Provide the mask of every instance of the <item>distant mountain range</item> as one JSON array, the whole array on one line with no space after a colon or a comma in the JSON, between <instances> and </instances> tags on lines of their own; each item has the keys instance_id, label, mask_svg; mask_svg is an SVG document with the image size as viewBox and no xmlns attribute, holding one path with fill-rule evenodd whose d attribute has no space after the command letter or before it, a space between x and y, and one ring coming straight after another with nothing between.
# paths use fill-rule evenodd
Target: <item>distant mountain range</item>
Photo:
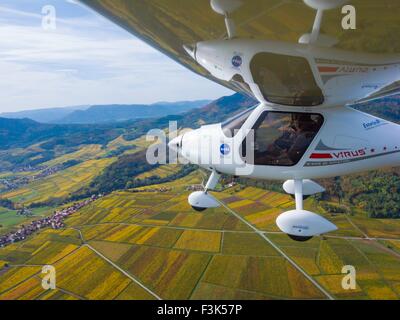
<instances>
[{"instance_id":1,"label":"distant mountain range","mask_svg":"<svg viewBox=\"0 0 400 320\"><path fill-rule=\"evenodd\" d=\"M12 119L30 119L38 122L45 123L52 123L57 121L76 111L80 110L84 110L91 107L87 105L85 106L64 107L60 108L50 108L33 110L29 110L17 112L0 113L0 117Z\"/></svg>"},{"instance_id":2,"label":"distant mountain range","mask_svg":"<svg viewBox=\"0 0 400 320\"><path fill-rule=\"evenodd\" d=\"M168 127L168 120L175 120L186 126L196 127L199 120L203 122L216 122L256 102L239 94L222 98L207 104L207 101L182 102L174 103L160 103L149 106L94 106L84 111L74 111L68 116L71 122L77 117L76 112L80 112L81 118L88 117L90 113L94 119L88 124L66 123L41 123L27 118L19 119L13 119L0 117L0 150L5 150L11 148L23 148L33 144L42 143L41 147L49 150L56 146L70 147L85 144L104 144L122 134L134 138L146 133L149 129ZM129 115L134 118L139 116L143 119L139 121L135 118L122 121L123 117ZM102 119L113 119L113 121L102 121ZM197 109L196 106L203 106Z\"/></svg>"},{"instance_id":3,"label":"distant mountain range","mask_svg":"<svg viewBox=\"0 0 400 320\"><path fill-rule=\"evenodd\" d=\"M136 119L157 118L169 115L174 115L181 114L196 108L202 107L209 103L209 100L201 100L199 101L187 101L170 103L166 102L163 102L150 105L104 105L92 106L85 110L78 110L73 112L61 119L57 121L57 123L74 124L85 124L106 123L127 121Z\"/></svg>"},{"instance_id":4,"label":"distant mountain range","mask_svg":"<svg viewBox=\"0 0 400 320\"><path fill-rule=\"evenodd\" d=\"M0 114L0 117L14 119L30 119L42 123L65 124L91 124L119 122L138 119L153 118L157 118L169 115L177 115L206 105L211 101L207 100L199 100L197 101L161 102L149 105L142 104L132 105L105 105L83 106L59 108L45 109Z\"/></svg>"}]
</instances>

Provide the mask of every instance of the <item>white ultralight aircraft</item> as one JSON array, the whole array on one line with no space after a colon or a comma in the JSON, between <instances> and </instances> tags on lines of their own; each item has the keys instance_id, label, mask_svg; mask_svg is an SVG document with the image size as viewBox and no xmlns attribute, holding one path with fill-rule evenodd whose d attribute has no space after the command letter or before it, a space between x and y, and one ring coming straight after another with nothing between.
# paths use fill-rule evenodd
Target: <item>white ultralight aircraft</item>
<instances>
[{"instance_id":1,"label":"white ultralight aircraft","mask_svg":"<svg viewBox=\"0 0 400 320\"><path fill-rule=\"evenodd\" d=\"M336 226L324 218L303 208L304 197L325 191L323 187L311 180L400 165L400 126L349 107L355 104L384 98L399 93L400 67L399 43L389 43L382 40L399 24L400 5L370 0L347 1L343 0L185 0L156 0L152 1L134 0L82 0L88 5L192 70L228 87L256 98L259 104L222 124L206 125L170 140L169 147L191 162L212 172L204 190L189 195L189 202L193 208L200 211L220 205L208 191L214 188L222 174L272 180L286 180L283 186L284 190L295 197L296 209L282 214L276 220L278 227L296 241L306 241L314 236L337 230ZM343 30L341 9L349 2L353 5L354 13L361 30ZM382 33L381 48L370 44L368 25L373 26L375 34ZM375 29L379 22L383 24L379 32ZM308 22L315 13L314 24Z\"/></svg>"}]
</instances>

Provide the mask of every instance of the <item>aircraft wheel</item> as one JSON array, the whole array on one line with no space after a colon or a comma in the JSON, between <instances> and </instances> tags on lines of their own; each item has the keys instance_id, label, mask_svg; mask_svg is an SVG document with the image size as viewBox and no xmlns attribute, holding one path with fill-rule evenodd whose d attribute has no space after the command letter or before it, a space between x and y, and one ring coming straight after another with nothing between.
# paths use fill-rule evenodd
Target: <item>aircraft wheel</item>
<instances>
[{"instance_id":1,"label":"aircraft wheel","mask_svg":"<svg viewBox=\"0 0 400 320\"><path fill-rule=\"evenodd\" d=\"M308 199L311 195L303 195L303 200L304 200ZM295 195L291 194L289 195L294 199L295 199Z\"/></svg>"},{"instance_id":2,"label":"aircraft wheel","mask_svg":"<svg viewBox=\"0 0 400 320\"><path fill-rule=\"evenodd\" d=\"M194 206L192 206L193 209L199 212L205 211L207 208L198 207Z\"/></svg>"},{"instance_id":3,"label":"aircraft wheel","mask_svg":"<svg viewBox=\"0 0 400 320\"><path fill-rule=\"evenodd\" d=\"M300 242L305 242L313 238L312 236L306 236L308 237L300 236L292 235L288 234L289 237L293 240Z\"/></svg>"}]
</instances>

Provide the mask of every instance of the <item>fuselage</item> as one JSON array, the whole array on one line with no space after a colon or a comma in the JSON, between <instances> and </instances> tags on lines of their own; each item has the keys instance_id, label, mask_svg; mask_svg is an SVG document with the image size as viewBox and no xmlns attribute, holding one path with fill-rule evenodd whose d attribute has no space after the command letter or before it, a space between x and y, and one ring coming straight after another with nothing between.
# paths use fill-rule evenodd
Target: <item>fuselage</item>
<instances>
[{"instance_id":1,"label":"fuselage","mask_svg":"<svg viewBox=\"0 0 400 320\"><path fill-rule=\"evenodd\" d=\"M179 153L191 162L204 168L231 175L253 178L277 180L298 179L313 179L337 176L387 167L400 165L400 126L390 122L347 107L305 109L282 107L276 108L262 104L232 122L207 125L178 137L170 145L178 144Z\"/></svg>"}]
</instances>

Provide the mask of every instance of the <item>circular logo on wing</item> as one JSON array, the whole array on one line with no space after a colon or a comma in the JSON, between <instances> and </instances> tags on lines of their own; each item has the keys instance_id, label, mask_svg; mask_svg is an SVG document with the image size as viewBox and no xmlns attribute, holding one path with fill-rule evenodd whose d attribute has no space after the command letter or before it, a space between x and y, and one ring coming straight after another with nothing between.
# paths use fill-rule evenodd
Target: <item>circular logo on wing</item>
<instances>
[{"instance_id":1,"label":"circular logo on wing","mask_svg":"<svg viewBox=\"0 0 400 320\"><path fill-rule=\"evenodd\" d=\"M241 56L237 55L233 57L232 60L232 65L237 68L238 68L242 65L243 61Z\"/></svg>"},{"instance_id":2,"label":"circular logo on wing","mask_svg":"<svg viewBox=\"0 0 400 320\"><path fill-rule=\"evenodd\" d=\"M228 155L230 152L230 146L226 144L222 144L220 147L220 153L223 155Z\"/></svg>"}]
</instances>

